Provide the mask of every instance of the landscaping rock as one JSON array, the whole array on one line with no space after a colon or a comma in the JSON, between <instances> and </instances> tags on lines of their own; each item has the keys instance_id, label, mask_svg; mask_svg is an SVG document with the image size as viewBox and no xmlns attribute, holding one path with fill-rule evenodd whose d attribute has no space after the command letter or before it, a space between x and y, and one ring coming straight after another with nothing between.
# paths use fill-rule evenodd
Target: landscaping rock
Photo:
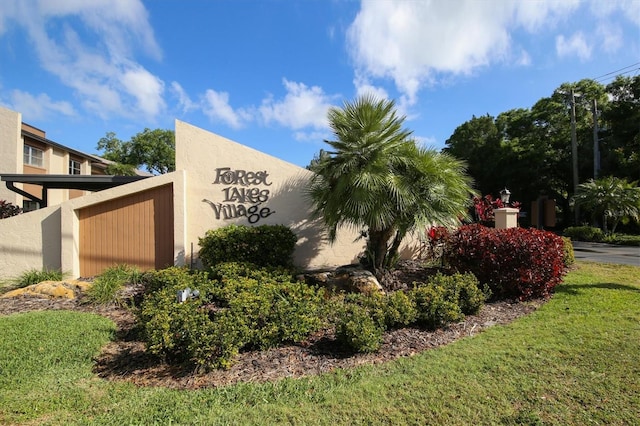
<instances>
[{"instance_id":1,"label":"landscaping rock","mask_svg":"<svg viewBox=\"0 0 640 426\"><path fill-rule=\"evenodd\" d=\"M86 291L90 287L91 283L90 282L75 280L66 280L62 281L44 281L40 283L17 289L8 292L0 295L0 298L10 298L24 296L43 296L53 298L75 299L79 293Z\"/></svg>"},{"instance_id":2,"label":"landscaping rock","mask_svg":"<svg viewBox=\"0 0 640 426\"><path fill-rule=\"evenodd\" d=\"M372 273L364 269L359 265L346 265L338 268L334 271L328 271L312 272L304 274L297 278L311 285L316 285L327 288L331 291L368 294L379 293L385 294L385 290L376 278Z\"/></svg>"}]
</instances>

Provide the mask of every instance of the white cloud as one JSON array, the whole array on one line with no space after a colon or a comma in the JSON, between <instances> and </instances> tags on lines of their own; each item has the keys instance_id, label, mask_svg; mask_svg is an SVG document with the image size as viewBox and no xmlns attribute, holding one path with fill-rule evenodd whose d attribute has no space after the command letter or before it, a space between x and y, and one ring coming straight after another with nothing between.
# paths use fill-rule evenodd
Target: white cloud
<instances>
[{"instance_id":1,"label":"white cloud","mask_svg":"<svg viewBox=\"0 0 640 426\"><path fill-rule=\"evenodd\" d=\"M198 104L192 101L186 92L183 88L179 83L175 81L171 83L171 89L174 94L178 99L178 104L181 109L183 113L187 113L198 108Z\"/></svg>"},{"instance_id":2,"label":"white cloud","mask_svg":"<svg viewBox=\"0 0 640 426\"><path fill-rule=\"evenodd\" d=\"M586 60L590 58L591 54L591 47L586 40L584 34L581 32L577 32L567 39L562 35L556 36L556 51L559 57L576 56L582 60Z\"/></svg>"},{"instance_id":3,"label":"white cloud","mask_svg":"<svg viewBox=\"0 0 640 426\"><path fill-rule=\"evenodd\" d=\"M318 143L328 139L331 137L331 133L328 131L312 131L308 132L298 131L294 132L293 136L295 140L302 142Z\"/></svg>"},{"instance_id":4,"label":"white cloud","mask_svg":"<svg viewBox=\"0 0 640 426\"><path fill-rule=\"evenodd\" d=\"M153 75L135 60L135 52L140 51L154 59L161 59L162 53L156 41L143 4L138 0L50 0L46 1L28 0L5 0L0 15L0 33L9 21L24 28L43 68L59 78L62 83L72 88L84 106L105 118L114 115L154 118L166 108L163 99L164 84L158 77Z\"/></svg>"},{"instance_id":5,"label":"white cloud","mask_svg":"<svg viewBox=\"0 0 640 426\"><path fill-rule=\"evenodd\" d=\"M131 50L133 46L139 45L147 55L159 60L162 56L161 50L156 42L153 30L148 20L148 14L142 2L138 0L49 0L45 1L23 0L18 0L31 13L36 15L35 19L42 20L50 20L72 16L78 16L86 26L93 30L107 48L111 56L125 58L131 56Z\"/></svg>"},{"instance_id":6,"label":"white cloud","mask_svg":"<svg viewBox=\"0 0 640 426\"><path fill-rule=\"evenodd\" d=\"M437 142L436 138L432 136L415 136L414 134L414 139L417 145L421 147L429 149L435 146Z\"/></svg>"},{"instance_id":7,"label":"white cloud","mask_svg":"<svg viewBox=\"0 0 640 426\"><path fill-rule=\"evenodd\" d=\"M420 89L452 76L468 75L482 68L497 63L510 63L517 66L526 66L532 63L531 55L514 41L516 31L539 32L558 26L581 6L580 0L523 1L517 0L463 0L387 1L363 0L360 10L347 33L348 48L356 68L356 88L360 90L362 81L375 88L375 79L391 79L404 98L403 104L410 106L415 104Z\"/></svg>"},{"instance_id":8,"label":"white cloud","mask_svg":"<svg viewBox=\"0 0 640 426\"><path fill-rule=\"evenodd\" d=\"M590 5L593 14L599 17L604 18L608 17L611 15L619 12L635 25L640 27L640 2L637 0L613 0L603 1L593 0Z\"/></svg>"},{"instance_id":9,"label":"white cloud","mask_svg":"<svg viewBox=\"0 0 640 426\"><path fill-rule=\"evenodd\" d=\"M315 86L309 87L302 83L292 82L284 79L283 83L287 92L283 100L277 101L272 98L264 99L259 109L261 116L265 123L269 123L274 122L283 126L296 130L308 127L319 129L325 128L328 126L326 117L327 111L331 104L332 97L324 93L321 87Z\"/></svg>"},{"instance_id":10,"label":"white cloud","mask_svg":"<svg viewBox=\"0 0 640 426\"><path fill-rule=\"evenodd\" d=\"M379 99L389 99L388 92L384 88L371 84L370 80L365 76L359 73L356 73L356 77L354 79L354 84L356 88L356 96L372 95Z\"/></svg>"},{"instance_id":11,"label":"white cloud","mask_svg":"<svg viewBox=\"0 0 640 426\"><path fill-rule=\"evenodd\" d=\"M631 22L637 26L640 26L640 2L637 0L627 0L625 1L619 1L620 9L624 14Z\"/></svg>"},{"instance_id":12,"label":"white cloud","mask_svg":"<svg viewBox=\"0 0 640 426\"><path fill-rule=\"evenodd\" d=\"M472 1L456 2L408 2L364 1L360 12L347 33L350 50L360 72L375 78L392 78L399 90L412 102L421 86L433 81L434 73L441 72L464 74L479 66L488 64L490 59L503 56L509 44L509 37L505 26L511 14L510 7L498 8L487 7L492 3Z\"/></svg>"},{"instance_id":13,"label":"white cloud","mask_svg":"<svg viewBox=\"0 0 640 426\"><path fill-rule=\"evenodd\" d=\"M601 42L602 49L608 53L613 53L619 50L623 45L623 34L621 28L606 24L602 23L597 28L596 33Z\"/></svg>"},{"instance_id":14,"label":"white cloud","mask_svg":"<svg viewBox=\"0 0 640 426\"><path fill-rule=\"evenodd\" d=\"M518 1L515 10L515 22L529 32L535 32L540 30L544 27L548 28L556 26L560 22L565 19L580 6L581 0L547 0L543 1Z\"/></svg>"},{"instance_id":15,"label":"white cloud","mask_svg":"<svg viewBox=\"0 0 640 426\"><path fill-rule=\"evenodd\" d=\"M161 95L164 89L164 82L143 68L135 68L137 69L126 70L122 76L122 83L127 92L137 99L137 104L146 116L155 116L159 114L165 105L164 101Z\"/></svg>"},{"instance_id":16,"label":"white cloud","mask_svg":"<svg viewBox=\"0 0 640 426\"><path fill-rule=\"evenodd\" d=\"M76 112L73 107L69 102L61 101L54 101L46 94L42 94L35 95L18 90L13 90L10 95L10 100L11 108L17 111L21 111L28 114L28 120L40 120L49 116L53 113L69 116L75 116Z\"/></svg>"},{"instance_id":17,"label":"white cloud","mask_svg":"<svg viewBox=\"0 0 640 426\"><path fill-rule=\"evenodd\" d=\"M229 103L229 94L225 92L218 92L208 88L203 97L203 102L202 106L204 114L213 121L221 121L235 129L241 128L245 122L251 120L250 114L241 109L237 110L234 110Z\"/></svg>"}]
</instances>

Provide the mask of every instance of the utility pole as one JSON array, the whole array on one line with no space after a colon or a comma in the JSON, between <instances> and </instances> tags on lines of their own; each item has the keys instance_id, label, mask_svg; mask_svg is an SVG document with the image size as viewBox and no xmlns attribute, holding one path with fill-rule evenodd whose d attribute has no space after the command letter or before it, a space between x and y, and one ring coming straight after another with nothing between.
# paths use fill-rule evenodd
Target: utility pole
<instances>
[{"instance_id":1,"label":"utility pole","mask_svg":"<svg viewBox=\"0 0 640 426\"><path fill-rule=\"evenodd\" d=\"M597 106L597 101L594 97L592 106L593 122L593 140L594 162L594 169L593 175L595 181L598 177L598 175L600 168L600 163L599 140L598 113Z\"/></svg>"},{"instance_id":2,"label":"utility pole","mask_svg":"<svg viewBox=\"0 0 640 426\"><path fill-rule=\"evenodd\" d=\"M576 95L573 88L571 88L570 96L571 110L571 138L572 158L573 180L573 194L575 195L577 192L579 182L578 179L578 164L577 145L576 126L576 122L575 99ZM575 225L577 226L579 223L579 211L578 206L575 206Z\"/></svg>"}]
</instances>

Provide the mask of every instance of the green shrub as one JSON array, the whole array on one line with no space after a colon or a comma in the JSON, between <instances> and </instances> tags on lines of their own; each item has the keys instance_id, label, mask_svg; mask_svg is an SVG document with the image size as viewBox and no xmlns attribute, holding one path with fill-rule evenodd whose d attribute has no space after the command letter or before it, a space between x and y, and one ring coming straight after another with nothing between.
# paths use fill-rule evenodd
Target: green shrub
<instances>
[{"instance_id":1,"label":"green shrub","mask_svg":"<svg viewBox=\"0 0 640 426\"><path fill-rule=\"evenodd\" d=\"M144 329L145 341L150 352L160 356L170 362L188 362L202 368L227 368L232 364L234 356L242 349L264 349L288 342L299 343L324 325L324 292L304 284L282 281L279 276L271 277L263 270L260 281L253 278L227 275L222 281L205 279L205 274L191 274L170 267L164 278L170 283L163 286L158 283L162 270L153 274L158 290L146 294L139 313L139 318ZM188 288L198 292L198 297L193 297L182 303L177 302L177 290Z\"/></svg>"},{"instance_id":2,"label":"green shrub","mask_svg":"<svg viewBox=\"0 0 640 426\"><path fill-rule=\"evenodd\" d=\"M108 304L113 303L122 305L127 302L118 298L118 292L128 283L138 283L140 280L140 272L134 267L126 265L116 265L105 270L93 280L91 287L86 292L87 297L90 302L96 304Z\"/></svg>"},{"instance_id":3,"label":"green shrub","mask_svg":"<svg viewBox=\"0 0 640 426\"><path fill-rule=\"evenodd\" d=\"M210 279L223 280L233 278L243 277L252 278L258 281L269 280L267 281L291 282L293 278L293 271L289 268L281 266L264 266L262 267L250 262L224 262L215 265L210 268L209 273Z\"/></svg>"},{"instance_id":4,"label":"green shrub","mask_svg":"<svg viewBox=\"0 0 640 426\"><path fill-rule=\"evenodd\" d=\"M250 262L259 266L279 266L290 267L293 263L293 258L297 237L288 227L281 225L264 225L253 227L242 225L231 225L219 229L207 231L204 237L199 238L200 251L199 256L204 266L208 268L223 262Z\"/></svg>"},{"instance_id":5,"label":"green shrub","mask_svg":"<svg viewBox=\"0 0 640 426\"><path fill-rule=\"evenodd\" d=\"M337 305L339 309L344 310L345 306L354 305L365 309L369 317L373 320L377 327L384 329L387 329L386 316L386 307L387 297L381 293L373 293L369 294L359 293L346 293L341 301L343 305ZM342 321L341 317L345 312L340 311L338 317L338 321Z\"/></svg>"},{"instance_id":6,"label":"green shrub","mask_svg":"<svg viewBox=\"0 0 640 426\"><path fill-rule=\"evenodd\" d=\"M377 351L381 345L384 331L382 327L374 321L368 309L355 303L346 303L341 311L336 324L336 340L347 348L355 352L362 352L367 353Z\"/></svg>"},{"instance_id":7,"label":"green shrub","mask_svg":"<svg viewBox=\"0 0 640 426\"><path fill-rule=\"evenodd\" d=\"M365 309L376 325L384 330L388 330L408 325L414 323L417 318L417 311L414 300L401 290L385 295L381 293L363 294L346 294L342 303L357 305Z\"/></svg>"},{"instance_id":8,"label":"green shrub","mask_svg":"<svg viewBox=\"0 0 640 426\"><path fill-rule=\"evenodd\" d=\"M305 339L311 333L316 331L323 325L322 306L324 302L323 293L303 283L279 282L259 282L250 278L241 277L227 281L216 293L218 301L223 305L242 316L252 332L247 343L249 347L263 349L273 347L286 342L298 343Z\"/></svg>"},{"instance_id":9,"label":"green shrub","mask_svg":"<svg viewBox=\"0 0 640 426\"><path fill-rule=\"evenodd\" d=\"M145 295L137 314L139 322L142 326L144 339L150 353L160 356L170 363L181 362L188 362L201 366L217 364L217 360L205 355L200 347L200 341L203 348L211 349L211 340L215 330L211 319L213 312L210 308L206 295L214 290L215 282L209 281L196 281L192 275L183 275L174 268L168 268L172 270L165 274L171 282L167 285ZM177 290L187 288L200 292L200 297L188 299L183 303L177 303ZM178 281L173 281L177 277L181 277Z\"/></svg>"},{"instance_id":10,"label":"green shrub","mask_svg":"<svg viewBox=\"0 0 640 426\"><path fill-rule=\"evenodd\" d=\"M563 257L564 264L567 268L575 263L575 258L574 249L571 238L567 237L562 237L564 245L563 248Z\"/></svg>"},{"instance_id":11,"label":"green shrub","mask_svg":"<svg viewBox=\"0 0 640 426\"><path fill-rule=\"evenodd\" d=\"M39 283L45 281L60 281L64 279L64 274L59 270L49 270L45 268L40 270L34 269L29 270L24 272L20 275L14 280L14 288L20 288Z\"/></svg>"},{"instance_id":12,"label":"green shrub","mask_svg":"<svg viewBox=\"0 0 640 426\"><path fill-rule=\"evenodd\" d=\"M428 283L440 287L444 288L444 297L446 301L455 303L460 307L460 311L466 315L476 314L484 304L486 296L479 287L479 282L473 274L469 273L462 274L458 273L451 275L445 275L439 273L429 278Z\"/></svg>"},{"instance_id":13,"label":"green shrub","mask_svg":"<svg viewBox=\"0 0 640 426\"><path fill-rule=\"evenodd\" d=\"M426 284L410 290L409 295L414 299L417 309L417 324L430 330L434 330L445 325L462 319L464 316L459 306L456 302L448 300L450 294L444 287L432 284Z\"/></svg>"},{"instance_id":14,"label":"green shrub","mask_svg":"<svg viewBox=\"0 0 640 426\"><path fill-rule=\"evenodd\" d=\"M418 314L417 308L414 300L404 291L396 291L389 294L386 298L385 322L387 329L392 329L410 325L416 322Z\"/></svg>"},{"instance_id":15,"label":"green shrub","mask_svg":"<svg viewBox=\"0 0 640 426\"><path fill-rule=\"evenodd\" d=\"M204 271L192 271L185 267L177 267L175 266L164 269L147 271L141 275L140 280L144 287L145 294L153 293L165 288L171 288L174 292L181 289L186 289L195 283L208 282L208 273Z\"/></svg>"},{"instance_id":16,"label":"green shrub","mask_svg":"<svg viewBox=\"0 0 640 426\"><path fill-rule=\"evenodd\" d=\"M603 242L611 244L623 245L632 246L640 246L640 235L611 234L604 237Z\"/></svg>"},{"instance_id":17,"label":"green shrub","mask_svg":"<svg viewBox=\"0 0 640 426\"><path fill-rule=\"evenodd\" d=\"M209 328L204 328L197 330L201 335L194 334L189 346L189 349L196 364L202 369L220 368L227 369L232 366L234 357L238 354L240 349L246 345L251 335L251 331L247 325L243 316L238 312L227 309L225 309L213 314L208 324Z\"/></svg>"},{"instance_id":18,"label":"green shrub","mask_svg":"<svg viewBox=\"0 0 640 426\"><path fill-rule=\"evenodd\" d=\"M171 288L165 288L146 296L138 313L148 351L153 354L158 355L170 363L188 362L198 366L217 366L226 362L213 354L235 354L244 341L237 342L234 338L226 341L235 343L233 348L212 348L216 336L214 324L211 320L210 311L204 307L203 299L190 299L183 303L177 303L176 292ZM238 329L242 329L242 322L237 320ZM207 291L202 286L197 291Z\"/></svg>"},{"instance_id":19,"label":"green shrub","mask_svg":"<svg viewBox=\"0 0 640 426\"><path fill-rule=\"evenodd\" d=\"M603 232L600 228L589 226L578 226L574 227L569 227L563 230L563 235L576 241L599 242L603 240L604 236Z\"/></svg>"}]
</instances>

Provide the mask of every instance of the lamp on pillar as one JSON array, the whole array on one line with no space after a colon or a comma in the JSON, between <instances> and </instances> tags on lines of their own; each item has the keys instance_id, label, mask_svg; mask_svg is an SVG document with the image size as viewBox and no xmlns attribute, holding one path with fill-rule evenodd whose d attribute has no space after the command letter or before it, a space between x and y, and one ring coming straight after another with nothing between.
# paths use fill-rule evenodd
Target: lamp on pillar
<instances>
[{"instance_id":1,"label":"lamp on pillar","mask_svg":"<svg viewBox=\"0 0 640 426\"><path fill-rule=\"evenodd\" d=\"M517 220L519 209L515 208L509 207L509 202L511 193L506 187L500 191L500 199L502 203L502 207L494 210L495 222L495 229L506 229L508 228L517 227Z\"/></svg>"},{"instance_id":2,"label":"lamp on pillar","mask_svg":"<svg viewBox=\"0 0 640 426\"><path fill-rule=\"evenodd\" d=\"M508 205L511 193L507 188L504 188L504 189L500 191L500 197L502 202L504 206Z\"/></svg>"}]
</instances>

